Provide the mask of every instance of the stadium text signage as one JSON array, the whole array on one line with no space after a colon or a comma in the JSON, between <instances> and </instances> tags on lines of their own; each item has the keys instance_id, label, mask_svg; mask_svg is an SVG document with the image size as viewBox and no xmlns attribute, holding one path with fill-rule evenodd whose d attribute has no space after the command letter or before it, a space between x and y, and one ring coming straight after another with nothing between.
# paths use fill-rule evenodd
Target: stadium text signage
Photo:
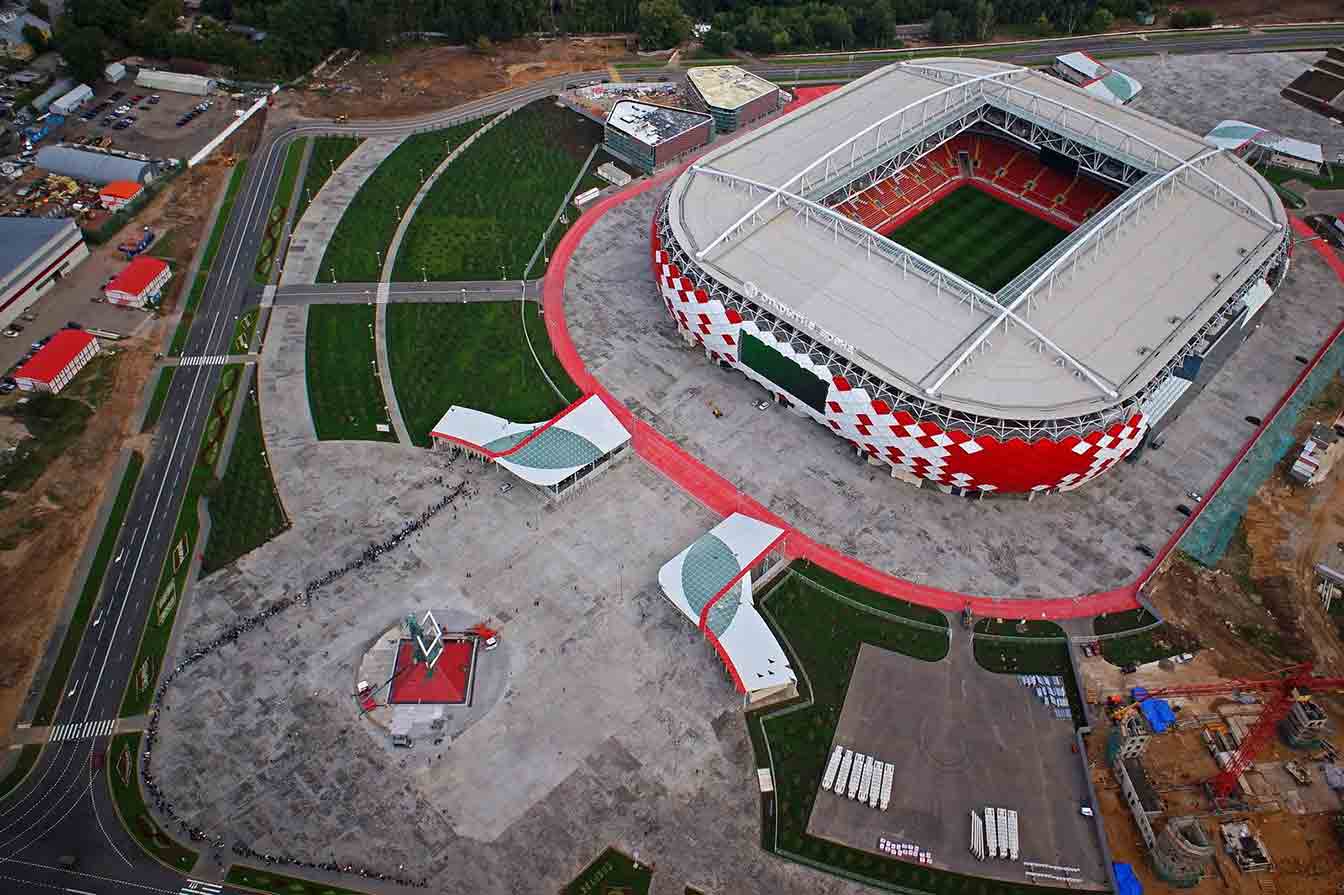
<instances>
[{"instance_id":1,"label":"stadium text signage","mask_svg":"<svg viewBox=\"0 0 1344 895\"><path fill-rule=\"evenodd\" d=\"M836 336L813 321L762 292L750 281L744 285L744 294L750 300L766 307L778 315L785 318L822 341L852 355L856 353L855 346Z\"/></svg>"}]
</instances>

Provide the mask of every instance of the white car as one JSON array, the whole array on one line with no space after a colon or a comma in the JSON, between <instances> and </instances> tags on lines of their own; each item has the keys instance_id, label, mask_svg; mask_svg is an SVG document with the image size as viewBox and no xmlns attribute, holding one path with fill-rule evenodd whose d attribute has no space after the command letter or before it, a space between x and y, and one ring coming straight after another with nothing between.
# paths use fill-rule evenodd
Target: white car
<instances>
[{"instance_id":1,"label":"white car","mask_svg":"<svg viewBox=\"0 0 1344 895\"><path fill-rule=\"evenodd\" d=\"M509 482L506 482L500 485L499 492L501 494L506 494L510 492L513 488L513 484Z\"/></svg>"},{"instance_id":2,"label":"white car","mask_svg":"<svg viewBox=\"0 0 1344 895\"><path fill-rule=\"evenodd\" d=\"M131 106L123 104L119 106L114 110L115 114L120 115L125 115L131 111Z\"/></svg>"}]
</instances>

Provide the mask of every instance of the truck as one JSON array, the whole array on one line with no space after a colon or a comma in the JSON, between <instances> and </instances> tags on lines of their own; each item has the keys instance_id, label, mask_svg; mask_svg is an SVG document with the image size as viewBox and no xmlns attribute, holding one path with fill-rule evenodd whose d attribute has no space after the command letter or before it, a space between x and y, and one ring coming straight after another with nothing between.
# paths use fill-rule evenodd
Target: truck
<instances>
[{"instance_id":1,"label":"truck","mask_svg":"<svg viewBox=\"0 0 1344 895\"><path fill-rule=\"evenodd\" d=\"M125 254L128 261L145 250L152 242L155 236L154 232L147 225L143 230L139 237L123 242L118 246L118 250Z\"/></svg>"},{"instance_id":2,"label":"truck","mask_svg":"<svg viewBox=\"0 0 1344 895\"><path fill-rule=\"evenodd\" d=\"M52 113L47 115L41 120L23 131L24 138L31 144L38 143L53 131L65 123L65 117L59 114Z\"/></svg>"}]
</instances>

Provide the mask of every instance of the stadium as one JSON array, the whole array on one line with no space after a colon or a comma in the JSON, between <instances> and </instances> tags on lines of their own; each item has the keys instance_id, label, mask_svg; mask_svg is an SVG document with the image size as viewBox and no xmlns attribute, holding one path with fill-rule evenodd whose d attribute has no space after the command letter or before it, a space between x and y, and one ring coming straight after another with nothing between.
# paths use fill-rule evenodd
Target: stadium
<instances>
[{"instance_id":1,"label":"stadium","mask_svg":"<svg viewBox=\"0 0 1344 895\"><path fill-rule=\"evenodd\" d=\"M894 477L961 495L1025 494L1074 489L1111 468L1174 417L1253 329L1249 325L1287 273L1290 241L1287 215L1271 186L1240 158L1140 112L1108 103L1046 73L990 61L948 57L887 66L705 155L675 179L655 211L651 241L653 272L664 302L686 342L768 389L776 401L829 428Z\"/></svg>"}]
</instances>

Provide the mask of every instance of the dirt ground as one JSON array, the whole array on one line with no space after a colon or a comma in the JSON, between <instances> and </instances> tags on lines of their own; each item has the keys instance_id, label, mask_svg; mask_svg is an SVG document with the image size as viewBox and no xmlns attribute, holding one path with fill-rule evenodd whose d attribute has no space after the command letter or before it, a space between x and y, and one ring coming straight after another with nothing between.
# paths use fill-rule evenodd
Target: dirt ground
<instances>
[{"instance_id":1,"label":"dirt ground","mask_svg":"<svg viewBox=\"0 0 1344 895\"><path fill-rule=\"evenodd\" d=\"M0 533L28 530L13 550L0 551L0 580L6 581L5 599L0 608L0 731L10 731L67 595L76 564L105 493L120 450L129 445L147 454L150 437L131 431L132 418L171 320L166 316L137 329L134 337L115 343L117 355L107 361L111 387L81 437L24 493L0 495ZM187 285L186 270L203 234L205 221L230 168L220 154L184 174L144 209L130 226L148 225L161 234L150 253L171 260L176 274L165 306L170 311ZM79 268L120 267L112 240ZM248 124L226 149L239 151L254 144L260 126ZM89 291L73 277L59 289ZM53 292L42 299L43 305L59 300ZM72 386L76 394L86 373Z\"/></svg>"},{"instance_id":2,"label":"dirt ground","mask_svg":"<svg viewBox=\"0 0 1344 895\"><path fill-rule=\"evenodd\" d=\"M414 46L383 56L359 55L347 64L338 59L327 71L327 78L317 77L306 90L279 94L279 107L291 109L306 117L399 118L439 110L502 89L516 87L559 74L595 69L629 55L623 40L606 38L576 38L562 41L517 40L499 45L489 56L460 47Z\"/></svg>"},{"instance_id":3,"label":"dirt ground","mask_svg":"<svg viewBox=\"0 0 1344 895\"><path fill-rule=\"evenodd\" d=\"M1212 10L1217 16L1218 22L1229 25L1268 24L1327 20L1334 21L1344 17L1344 11L1337 0L1192 0L1192 2L1172 5L1172 9L1192 9L1199 8Z\"/></svg>"}]
</instances>

